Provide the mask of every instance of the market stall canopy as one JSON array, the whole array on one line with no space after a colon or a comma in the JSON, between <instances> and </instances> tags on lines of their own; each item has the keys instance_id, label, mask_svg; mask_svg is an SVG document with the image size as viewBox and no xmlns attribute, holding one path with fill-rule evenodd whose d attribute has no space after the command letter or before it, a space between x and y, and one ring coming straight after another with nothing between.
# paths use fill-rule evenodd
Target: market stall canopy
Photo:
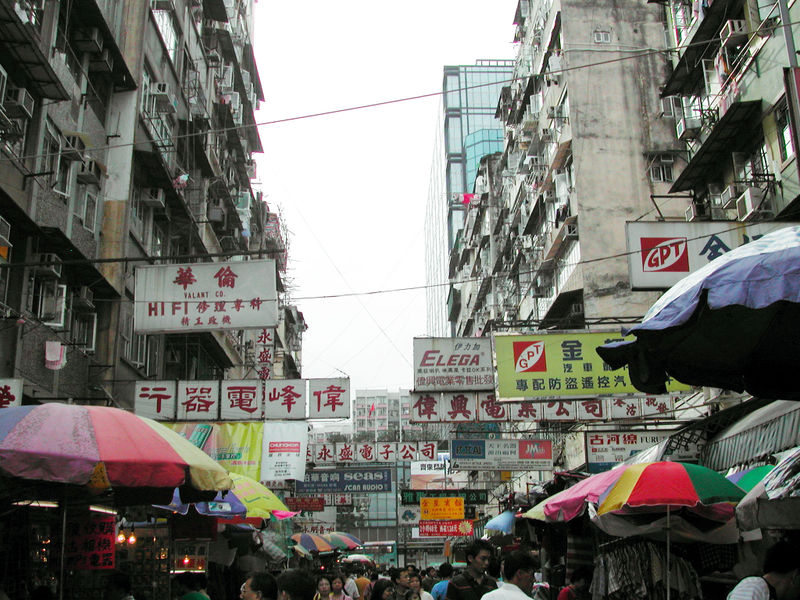
<instances>
[{"instance_id":1,"label":"market stall canopy","mask_svg":"<svg viewBox=\"0 0 800 600\"><path fill-rule=\"evenodd\" d=\"M569 521L583 514L587 503L596 503L602 493L606 491L611 484L617 481L624 471L620 466L613 469L593 475L564 490L544 500L527 511L522 516L531 519L552 522L562 522Z\"/></svg>"},{"instance_id":2,"label":"market stall canopy","mask_svg":"<svg viewBox=\"0 0 800 600\"><path fill-rule=\"evenodd\" d=\"M362 540L351 534L344 532L334 531L321 536L331 545L336 548L346 550L351 550L359 547L363 544Z\"/></svg>"},{"instance_id":3,"label":"market stall canopy","mask_svg":"<svg viewBox=\"0 0 800 600\"><path fill-rule=\"evenodd\" d=\"M201 450L172 430L154 421L117 408L50 403L42 405L13 407L0 409L0 475L35 481L79 485L98 493L110 490L121 493L136 489L145 497L169 498L174 488L181 487L187 495L192 489L211 492L230 489L233 483L226 470Z\"/></svg>"},{"instance_id":4,"label":"market stall canopy","mask_svg":"<svg viewBox=\"0 0 800 600\"><path fill-rule=\"evenodd\" d=\"M308 533L298 533L292 535L291 538L295 543L312 552L330 552L334 551L334 547L320 535Z\"/></svg>"},{"instance_id":5,"label":"market stall canopy","mask_svg":"<svg viewBox=\"0 0 800 600\"><path fill-rule=\"evenodd\" d=\"M777 464L744 498L736 508L736 518L742 531L765 528L800 529L800 447L797 447Z\"/></svg>"},{"instance_id":6,"label":"market stall canopy","mask_svg":"<svg viewBox=\"0 0 800 600\"><path fill-rule=\"evenodd\" d=\"M672 378L690 385L709 386L749 393L759 397L800 400L800 389L793 378L800 365L800 336L796 335L800 321L800 227L792 226L775 231L724 254L671 287L647 312L642 322L627 331L637 337L633 341L609 343L597 349L598 354L615 369L628 365L631 380L636 388L647 393L665 393L667 379Z\"/></svg>"},{"instance_id":7,"label":"market stall canopy","mask_svg":"<svg viewBox=\"0 0 800 600\"><path fill-rule=\"evenodd\" d=\"M513 532L516 516L516 512L512 510L507 510L490 519L484 526L484 530L489 531L495 531L509 534Z\"/></svg>"}]
</instances>

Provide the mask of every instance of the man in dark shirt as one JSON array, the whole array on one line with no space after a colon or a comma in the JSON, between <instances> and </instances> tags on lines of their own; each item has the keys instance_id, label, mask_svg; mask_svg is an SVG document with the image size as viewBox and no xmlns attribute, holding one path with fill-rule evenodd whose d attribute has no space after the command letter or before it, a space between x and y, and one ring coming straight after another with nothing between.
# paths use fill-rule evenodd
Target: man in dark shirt
<instances>
[{"instance_id":1,"label":"man in dark shirt","mask_svg":"<svg viewBox=\"0 0 800 600\"><path fill-rule=\"evenodd\" d=\"M474 541L466 548L465 555L467 566L464 572L452 578L447 587L446 600L479 600L485 594L498 588L496 580L486 574L486 570L490 558L493 552L493 547L488 541L479 539Z\"/></svg>"}]
</instances>

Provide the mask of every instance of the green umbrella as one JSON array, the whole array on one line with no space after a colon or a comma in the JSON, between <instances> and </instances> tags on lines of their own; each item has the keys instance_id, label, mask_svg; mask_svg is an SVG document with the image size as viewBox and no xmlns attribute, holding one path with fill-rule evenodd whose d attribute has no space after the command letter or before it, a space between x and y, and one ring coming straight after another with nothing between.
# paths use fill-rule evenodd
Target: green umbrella
<instances>
[{"instance_id":1,"label":"green umbrella","mask_svg":"<svg viewBox=\"0 0 800 600\"><path fill-rule=\"evenodd\" d=\"M764 465L738 472L727 476L727 479L747 492L748 492L766 476L774 467L774 465Z\"/></svg>"}]
</instances>

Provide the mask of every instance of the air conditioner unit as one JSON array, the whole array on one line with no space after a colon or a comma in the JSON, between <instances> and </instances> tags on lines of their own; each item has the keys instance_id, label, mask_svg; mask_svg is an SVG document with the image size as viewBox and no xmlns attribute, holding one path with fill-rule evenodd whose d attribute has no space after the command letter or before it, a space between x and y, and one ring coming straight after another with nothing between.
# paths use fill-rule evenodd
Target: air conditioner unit
<instances>
[{"instance_id":1,"label":"air conditioner unit","mask_svg":"<svg viewBox=\"0 0 800 600\"><path fill-rule=\"evenodd\" d=\"M156 109L159 113L166 114L173 114L177 112L177 102L168 82L158 82L154 83L150 91L150 95L155 99Z\"/></svg>"},{"instance_id":2,"label":"air conditioner unit","mask_svg":"<svg viewBox=\"0 0 800 600\"><path fill-rule=\"evenodd\" d=\"M209 207L207 211L207 218L209 222L214 223L223 223L225 220L225 214L222 208L218 207Z\"/></svg>"},{"instance_id":3,"label":"air conditioner unit","mask_svg":"<svg viewBox=\"0 0 800 600\"><path fill-rule=\"evenodd\" d=\"M549 142L553 140L554 138L554 134L553 129L549 128L545 128L541 130L541 132L540 137L542 141Z\"/></svg>"},{"instance_id":4,"label":"air conditioner unit","mask_svg":"<svg viewBox=\"0 0 800 600\"><path fill-rule=\"evenodd\" d=\"M766 202L764 202L764 191L758 188L748 187L736 201L736 210L739 221L747 221L759 216L769 216L772 212Z\"/></svg>"},{"instance_id":5,"label":"air conditioner unit","mask_svg":"<svg viewBox=\"0 0 800 600\"><path fill-rule=\"evenodd\" d=\"M715 221L726 221L735 220L734 215L732 210L727 210L717 206L711 206L710 211L711 219Z\"/></svg>"},{"instance_id":6,"label":"air conditioner unit","mask_svg":"<svg viewBox=\"0 0 800 600\"><path fill-rule=\"evenodd\" d=\"M246 162L246 169L248 178L253 179L256 177L256 161L251 159Z\"/></svg>"},{"instance_id":7,"label":"air conditioner unit","mask_svg":"<svg viewBox=\"0 0 800 600\"><path fill-rule=\"evenodd\" d=\"M524 249L529 249L533 248L533 240L529 237L531 236L525 236L518 239L521 239L521 247Z\"/></svg>"},{"instance_id":8,"label":"air conditioner unit","mask_svg":"<svg viewBox=\"0 0 800 600\"><path fill-rule=\"evenodd\" d=\"M565 117L565 111L563 105L557 105L548 107L547 112L549 118L554 119L561 119Z\"/></svg>"},{"instance_id":9,"label":"air conditioner unit","mask_svg":"<svg viewBox=\"0 0 800 600\"><path fill-rule=\"evenodd\" d=\"M745 43L748 37L748 33L746 27L746 22L743 20L728 20L723 26L719 36L722 47L726 48L739 45Z\"/></svg>"},{"instance_id":10,"label":"air conditioner unit","mask_svg":"<svg viewBox=\"0 0 800 600\"><path fill-rule=\"evenodd\" d=\"M250 84L251 80L250 72L249 71L245 69L241 69L240 73L243 80L245 90L246 89L247 89Z\"/></svg>"},{"instance_id":11,"label":"air conditioner unit","mask_svg":"<svg viewBox=\"0 0 800 600\"><path fill-rule=\"evenodd\" d=\"M66 142L61 149L61 157L66 160L73 161L82 161L84 157L85 145L82 138L77 135L70 135L65 138Z\"/></svg>"},{"instance_id":12,"label":"air conditioner unit","mask_svg":"<svg viewBox=\"0 0 800 600\"><path fill-rule=\"evenodd\" d=\"M9 84L6 89L3 106L8 116L12 118L31 118L33 114L35 101L32 95L28 92L26 88L17 87Z\"/></svg>"},{"instance_id":13,"label":"air conditioner unit","mask_svg":"<svg viewBox=\"0 0 800 600\"><path fill-rule=\"evenodd\" d=\"M94 72L111 73L113 69L114 60L112 55L108 48L107 48L97 55L93 55L89 63L89 71Z\"/></svg>"},{"instance_id":14,"label":"air conditioner unit","mask_svg":"<svg viewBox=\"0 0 800 600\"><path fill-rule=\"evenodd\" d=\"M676 129L676 136L681 140L695 139L700 132L701 126L701 120L696 117L686 118L688 117L683 117L677 120Z\"/></svg>"},{"instance_id":15,"label":"air conditioner unit","mask_svg":"<svg viewBox=\"0 0 800 600\"><path fill-rule=\"evenodd\" d=\"M10 240L11 231L11 227L10 222L0 216L0 246L5 247L12 247Z\"/></svg>"},{"instance_id":16,"label":"air conditioner unit","mask_svg":"<svg viewBox=\"0 0 800 600\"><path fill-rule=\"evenodd\" d=\"M84 184L93 184L97 185L101 182L102 176L102 169L99 163L94 160L85 160L81 165L80 170L77 175L77 182Z\"/></svg>"},{"instance_id":17,"label":"air conditioner unit","mask_svg":"<svg viewBox=\"0 0 800 600\"><path fill-rule=\"evenodd\" d=\"M531 288L531 296L534 298L543 298L547 296L547 292L545 288L541 286L537 285L533 285Z\"/></svg>"},{"instance_id":18,"label":"air conditioner unit","mask_svg":"<svg viewBox=\"0 0 800 600\"><path fill-rule=\"evenodd\" d=\"M79 290L78 294L73 298L73 307L79 309L94 310L95 307L93 303L93 290L88 286L82 286Z\"/></svg>"},{"instance_id":19,"label":"air conditioner unit","mask_svg":"<svg viewBox=\"0 0 800 600\"><path fill-rule=\"evenodd\" d=\"M156 208L165 208L165 193L163 188L143 188L141 198L144 205Z\"/></svg>"},{"instance_id":20,"label":"air conditioner unit","mask_svg":"<svg viewBox=\"0 0 800 600\"><path fill-rule=\"evenodd\" d=\"M43 253L34 256L34 261L40 264L32 268L37 275L44 277L49 277L60 278L62 273L62 266L60 258L57 254L51 253Z\"/></svg>"},{"instance_id":21,"label":"air conditioner unit","mask_svg":"<svg viewBox=\"0 0 800 600\"><path fill-rule=\"evenodd\" d=\"M570 315L575 316L584 314L584 306L582 302L575 302L570 305Z\"/></svg>"},{"instance_id":22,"label":"air conditioner unit","mask_svg":"<svg viewBox=\"0 0 800 600\"><path fill-rule=\"evenodd\" d=\"M96 53L102 52L104 43L102 32L97 28L83 28L74 30L70 43L73 48L81 52Z\"/></svg>"},{"instance_id":23,"label":"air conditioner unit","mask_svg":"<svg viewBox=\"0 0 800 600\"><path fill-rule=\"evenodd\" d=\"M742 191L741 186L735 183L732 183L724 189L720 194L720 204L722 208L727 209L735 208L737 198L741 195Z\"/></svg>"},{"instance_id":24,"label":"air conditioner unit","mask_svg":"<svg viewBox=\"0 0 800 600\"><path fill-rule=\"evenodd\" d=\"M229 94L230 100L230 106L233 111L239 111L241 108L241 100L239 92L232 92Z\"/></svg>"},{"instance_id":25,"label":"air conditioner unit","mask_svg":"<svg viewBox=\"0 0 800 600\"><path fill-rule=\"evenodd\" d=\"M696 204L692 203L685 211L685 217L687 222L706 220L708 218L706 214L705 208Z\"/></svg>"},{"instance_id":26,"label":"air conditioner unit","mask_svg":"<svg viewBox=\"0 0 800 600\"><path fill-rule=\"evenodd\" d=\"M229 65L224 67L219 83L220 90L224 92L232 90L234 85L234 77L233 66Z\"/></svg>"}]
</instances>

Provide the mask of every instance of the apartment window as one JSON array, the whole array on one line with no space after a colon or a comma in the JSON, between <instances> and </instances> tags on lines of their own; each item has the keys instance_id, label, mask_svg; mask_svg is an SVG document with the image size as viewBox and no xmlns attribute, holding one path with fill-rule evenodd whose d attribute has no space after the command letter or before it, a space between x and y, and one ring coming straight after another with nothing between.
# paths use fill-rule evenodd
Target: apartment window
<instances>
[{"instance_id":1,"label":"apartment window","mask_svg":"<svg viewBox=\"0 0 800 600\"><path fill-rule=\"evenodd\" d=\"M60 154L61 147L60 144L60 136L54 125L48 121L45 129L43 146L42 150L44 163L43 167L43 171L49 175L53 183L57 184L59 170Z\"/></svg>"},{"instance_id":2,"label":"apartment window","mask_svg":"<svg viewBox=\"0 0 800 600\"><path fill-rule=\"evenodd\" d=\"M790 157L794 155L794 150L792 138L789 114L786 100L783 100L775 112L776 125L778 138L779 150L781 161L785 161Z\"/></svg>"},{"instance_id":3,"label":"apartment window","mask_svg":"<svg viewBox=\"0 0 800 600\"><path fill-rule=\"evenodd\" d=\"M96 337L97 315L93 312L73 312L70 325L70 332L69 337L70 341L86 352L95 352L95 347Z\"/></svg>"},{"instance_id":4,"label":"apartment window","mask_svg":"<svg viewBox=\"0 0 800 600\"><path fill-rule=\"evenodd\" d=\"M36 277L34 280L31 307L32 312L46 325L55 328L63 328L65 324L66 308L66 285L60 284L57 279L43 278Z\"/></svg>"},{"instance_id":5,"label":"apartment window","mask_svg":"<svg viewBox=\"0 0 800 600\"><path fill-rule=\"evenodd\" d=\"M96 223L98 203L98 195L97 191L90 188L87 188L84 193L84 204L83 224L85 228L91 232L94 232Z\"/></svg>"},{"instance_id":6,"label":"apartment window","mask_svg":"<svg viewBox=\"0 0 800 600\"><path fill-rule=\"evenodd\" d=\"M659 154L651 157L649 173L650 181L655 182L671 182L674 180L673 173L674 156L670 154Z\"/></svg>"},{"instance_id":7,"label":"apartment window","mask_svg":"<svg viewBox=\"0 0 800 600\"><path fill-rule=\"evenodd\" d=\"M144 244L145 223L147 222L148 210L143 201L141 188L135 188L131 200L131 231L140 242Z\"/></svg>"},{"instance_id":8,"label":"apartment window","mask_svg":"<svg viewBox=\"0 0 800 600\"><path fill-rule=\"evenodd\" d=\"M595 30L593 33L593 37L594 43L599 44L611 44L611 32L607 30Z\"/></svg>"},{"instance_id":9,"label":"apartment window","mask_svg":"<svg viewBox=\"0 0 800 600\"><path fill-rule=\"evenodd\" d=\"M661 99L662 107L662 116L665 117L680 118L683 116L682 103L680 96L669 96Z\"/></svg>"},{"instance_id":10,"label":"apartment window","mask_svg":"<svg viewBox=\"0 0 800 600\"><path fill-rule=\"evenodd\" d=\"M124 314L122 327L120 332L122 340L122 357L137 367L141 368L145 366L147 359L147 336L134 333L134 323L132 310L128 309Z\"/></svg>"},{"instance_id":11,"label":"apartment window","mask_svg":"<svg viewBox=\"0 0 800 600\"><path fill-rule=\"evenodd\" d=\"M153 9L153 14L155 21L168 55L175 66L177 66L178 37L178 30L172 10Z\"/></svg>"}]
</instances>

